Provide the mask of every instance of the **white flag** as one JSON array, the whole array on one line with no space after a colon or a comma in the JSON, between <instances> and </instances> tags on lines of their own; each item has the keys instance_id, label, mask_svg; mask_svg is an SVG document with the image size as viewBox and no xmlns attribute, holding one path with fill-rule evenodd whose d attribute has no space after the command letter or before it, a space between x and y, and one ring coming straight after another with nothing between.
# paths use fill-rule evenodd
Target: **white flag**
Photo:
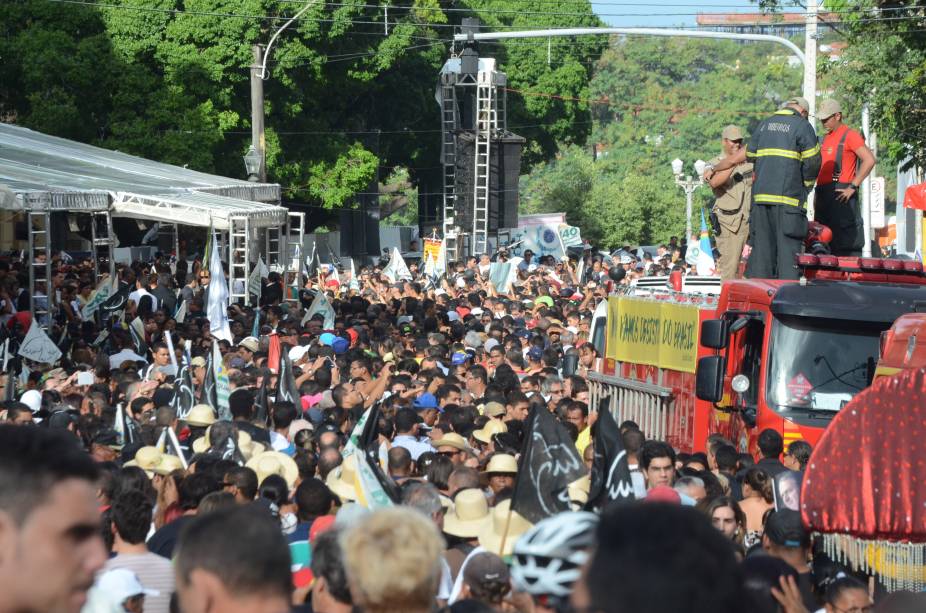
<instances>
[{"instance_id":1,"label":"white flag","mask_svg":"<svg viewBox=\"0 0 926 613\"><path fill-rule=\"evenodd\" d=\"M269 274L269 270L260 255L249 277L248 284L248 291L249 293L259 297L261 295L262 279L267 277Z\"/></svg>"},{"instance_id":2,"label":"white flag","mask_svg":"<svg viewBox=\"0 0 926 613\"><path fill-rule=\"evenodd\" d=\"M62 354L60 350L48 336L37 322L33 321L19 349L18 354L23 357L33 361L48 364L53 364L59 360Z\"/></svg>"},{"instance_id":3,"label":"white flag","mask_svg":"<svg viewBox=\"0 0 926 613\"><path fill-rule=\"evenodd\" d=\"M184 323L187 312L187 304L186 300L183 300L180 305L174 317L176 323L180 324Z\"/></svg>"},{"instance_id":4,"label":"white flag","mask_svg":"<svg viewBox=\"0 0 926 613\"><path fill-rule=\"evenodd\" d=\"M210 253L209 269L211 280L209 285L208 294L207 316L210 324L210 332L213 337L231 342L233 339L228 322L227 311L229 300L228 288L215 234L213 229Z\"/></svg>"},{"instance_id":5,"label":"white flag","mask_svg":"<svg viewBox=\"0 0 926 613\"><path fill-rule=\"evenodd\" d=\"M350 290L360 291L359 281L357 278L354 260L352 256L350 260L351 264L351 275L349 285Z\"/></svg>"},{"instance_id":6,"label":"white flag","mask_svg":"<svg viewBox=\"0 0 926 613\"><path fill-rule=\"evenodd\" d=\"M97 286L86 305L81 310L81 318L86 321L91 319L94 313L99 309L100 305L107 301L114 291L112 281L109 277L105 277Z\"/></svg>"},{"instance_id":7,"label":"white flag","mask_svg":"<svg viewBox=\"0 0 926 613\"><path fill-rule=\"evenodd\" d=\"M391 283L395 283L400 280L410 280L413 278L403 258L398 249L394 247L389 262L382 272L383 274Z\"/></svg>"},{"instance_id":8,"label":"white flag","mask_svg":"<svg viewBox=\"0 0 926 613\"><path fill-rule=\"evenodd\" d=\"M334 328L335 312L327 297L324 292L320 289L316 294L314 299L301 322L302 327L306 325L313 315L320 313L324 315L323 328L329 330Z\"/></svg>"}]
</instances>

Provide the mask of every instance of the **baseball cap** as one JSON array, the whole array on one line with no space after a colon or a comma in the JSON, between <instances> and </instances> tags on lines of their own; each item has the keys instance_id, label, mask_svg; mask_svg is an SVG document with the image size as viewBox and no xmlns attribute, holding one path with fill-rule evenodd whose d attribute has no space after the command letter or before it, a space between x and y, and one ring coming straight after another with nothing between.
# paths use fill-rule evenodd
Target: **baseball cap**
<instances>
[{"instance_id":1,"label":"baseball cap","mask_svg":"<svg viewBox=\"0 0 926 613\"><path fill-rule=\"evenodd\" d=\"M297 345L289 349L288 355L291 361L296 361L301 360L310 349L306 346Z\"/></svg>"},{"instance_id":2,"label":"baseball cap","mask_svg":"<svg viewBox=\"0 0 926 613\"><path fill-rule=\"evenodd\" d=\"M345 339L341 337L336 337L331 344L335 354L342 354L346 352L349 348L349 342Z\"/></svg>"},{"instance_id":3,"label":"baseball cap","mask_svg":"<svg viewBox=\"0 0 926 613\"><path fill-rule=\"evenodd\" d=\"M841 106L835 99L824 99L821 103L816 113L817 118L823 120L828 118L837 113L842 113Z\"/></svg>"},{"instance_id":4,"label":"baseball cap","mask_svg":"<svg viewBox=\"0 0 926 613\"><path fill-rule=\"evenodd\" d=\"M483 409L483 414L492 417L499 417L506 414L506 407L502 404L498 402L494 401L486 402Z\"/></svg>"},{"instance_id":5,"label":"baseball cap","mask_svg":"<svg viewBox=\"0 0 926 613\"><path fill-rule=\"evenodd\" d=\"M765 533L772 542L782 546L795 548L809 545L809 532L805 529L799 512L789 509L777 510L770 515L766 523Z\"/></svg>"},{"instance_id":6,"label":"baseball cap","mask_svg":"<svg viewBox=\"0 0 926 613\"><path fill-rule=\"evenodd\" d=\"M668 486L658 486L649 490L644 500L648 503L652 502L661 503L665 503L677 505L681 505L681 496L676 490Z\"/></svg>"},{"instance_id":7,"label":"baseball cap","mask_svg":"<svg viewBox=\"0 0 926 613\"><path fill-rule=\"evenodd\" d=\"M452 356L451 361L452 365L456 366L464 364L469 358L468 354L464 352L455 352Z\"/></svg>"},{"instance_id":8,"label":"baseball cap","mask_svg":"<svg viewBox=\"0 0 926 613\"><path fill-rule=\"evenodd\" d=\"M632 258L628 255L621 255L620 258L619 263L623 265L626 264L630 264L633 262Z\"/></svg>"},{"instance_id":9,"label":"baseball cap","mask_svg":"<svg viewBox=\"0 0 926 613\"><path fill-rule=\"evenodd\" d=\"M743 134L739 127L731 124L724 127L722 131L722 138L733 141L743 139Z\"/></svg>"},{"instance_id":10,"label":"baseball cap","mask_svg":"<svg viewBox=\"0 0 926 613\"><path fill-rule=\"evenodd\" d=\"M809 111L810 106L806 98L799 96L794 97L790 98L785 102L783 106L786 106L794 104L800 107L805 111Z\"/></svg>"},{"instance_id":11,"label":"baseball cap","mask_svg":"<svg viewBox=\"0 0 926 613\"><path fill-rule=\"evenodd\" d=\"M138 595L159 596L160 592L144 588L135 573L127 569L116 568L105 572L98 577L96 587L101 593L106 594L110 601L121 604L126 600Z\"/></svg>"},{"instance_id":12,"label":"baseball cap","mask_svg":"<svg viewBox=\"0 0 926 613\"><path fill-rule=\"evenodd\" d=\"M484 551L473 555L467 560L463 570L464 580L468 585L481 587L491 584L508 584L510 579L509 570L503 559L494 553L488 551Z\"/></svg>"},{"instance_id":13,"label":"baseball cap","mask_svg":"<svg viewBox=\"0 0 926 613\"><path fill-rule=\"evenodd\" d=\"M415 399L413 403L413 407L418 410L431 409L437 409L438 405L436 397L432 394L427 392L422 394Z\"/></svg>"},{"instance_id":14,"label":"baseball cap","mask_svg":"<svg viewBox=\"0 0 926 613\"><path fill-rule=\"evenodd\" d=\"M540 361L543 356L543 350L540 348L535 346L530 349L527 354L528 359L532 361Z\"/></svg>"},{"instance_id":15,"label":"baseball cap","mask_svg":"<svg viewBox=\"0 0 926 613\"><path fill-rule=\"evenodd\" d=\"M484 348L486 352L490 351L495 347L500 345L498 340L494 338L490 338L484 342Z\"/></svg>"},{"instance_id":16,"label":"baseball cap","mask_svg":"<svg viewBox=\"0 0 926 613\"><path fill-rule=\"evenodd\" d=\"M336 339L335 335L329 332L325 332L319 336L319 342L323 345L332 345L335 339Z\"/></svg>"}]
</instances>

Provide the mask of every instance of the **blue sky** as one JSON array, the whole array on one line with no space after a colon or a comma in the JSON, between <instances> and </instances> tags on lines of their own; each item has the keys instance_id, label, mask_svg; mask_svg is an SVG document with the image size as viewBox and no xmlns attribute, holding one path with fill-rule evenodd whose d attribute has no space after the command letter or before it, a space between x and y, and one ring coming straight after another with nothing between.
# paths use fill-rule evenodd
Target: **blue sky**
<instances>
[{"instance_id":1,"label":"blue sky","mask_svg":"<svg viewBox=\"0 0 926 613\"><path fill-rule=\"evenodd\" d=\"M607 23L614 26L624 26L667 27L680 25L695 26L695 14L699 12L758 12L758 5L748 0L667 0L663 3L646 3L629 0L603 0L592 3L594 11Z\"/></svg>"}]
</instances>

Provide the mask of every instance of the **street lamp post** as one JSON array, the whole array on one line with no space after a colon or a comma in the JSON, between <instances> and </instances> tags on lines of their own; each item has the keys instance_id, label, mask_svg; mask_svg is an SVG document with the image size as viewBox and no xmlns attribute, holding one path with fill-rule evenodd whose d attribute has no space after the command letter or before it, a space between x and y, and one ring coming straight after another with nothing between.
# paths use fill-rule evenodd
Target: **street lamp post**
<instances>
[{"instance_id":1,"label":"street lamp post","mask_svg":"<svg viewBox=\"0 0 926 613\"><path fill-rule=\"evenodd\" d=\"M249 181L256 182L260 180L260 174L262 169L263 161L261 153L257 151L254 145L252 145L243 157L244 162Z\"/></svg>"},{"instance_id":2,"label":"street lamp post","mask_svg":"<svg viewBox=\"0 0 926 613\"><path fill-rule=\"evenodd\" d=\"M699 159L693 164L697 175L695 179L691 175L683 176L684 163L680 159L676 158L671 164L676 184L684 190L686 197L686 238L685 243L687 247L691 241L692 231L692 221L693 195L696 189L704 184L703 175L706 165L704 161Z\"/></svg>"}]
</instances>

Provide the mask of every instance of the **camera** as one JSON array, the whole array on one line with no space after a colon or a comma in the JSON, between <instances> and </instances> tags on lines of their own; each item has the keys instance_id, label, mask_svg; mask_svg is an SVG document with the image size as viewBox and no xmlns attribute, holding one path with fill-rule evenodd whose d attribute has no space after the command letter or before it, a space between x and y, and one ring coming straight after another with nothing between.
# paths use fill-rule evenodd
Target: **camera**
<instances>
[{"instance_id":1,"label":"camera","mask_svg":"<svg viewBox=\"0 0 926 613\"><path fill-rule=\"evenodd\" d=\"M739 183L748 178L752 176L752 171L747 171L742 173L736 172L732 174L732 178L735 183Z\"/></svg>"}]
</instances>

